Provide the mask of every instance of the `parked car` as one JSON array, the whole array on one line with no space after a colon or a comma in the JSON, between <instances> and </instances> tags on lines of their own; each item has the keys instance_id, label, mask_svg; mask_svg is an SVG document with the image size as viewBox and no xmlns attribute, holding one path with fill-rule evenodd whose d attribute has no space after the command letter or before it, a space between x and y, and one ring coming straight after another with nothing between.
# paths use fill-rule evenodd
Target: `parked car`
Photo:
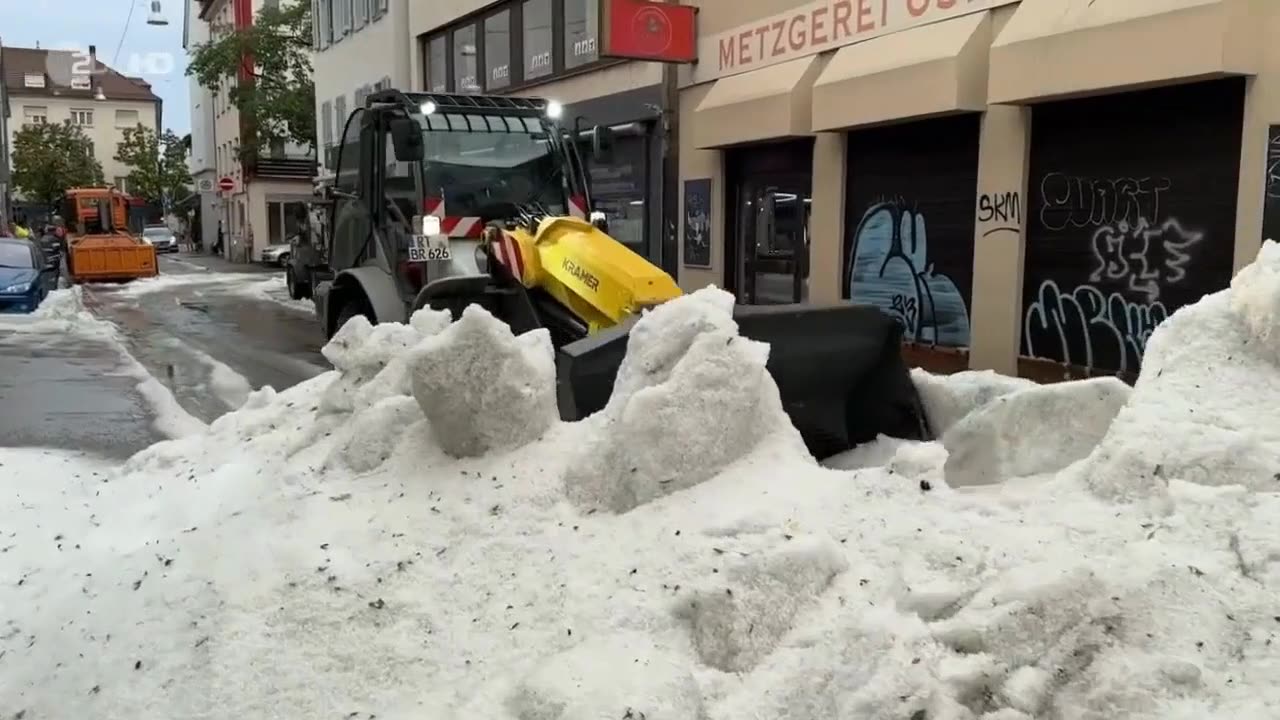
<instances>
[{"instance_id":1,"label":"parked car","mask_svg":"<svg viewBox=\"0 0 1280 720\"><path fill-rule=\"evenodd\" d=\"M2 237L0 241L0 312L19 313L29 313L37 308L51 290L56 289L60 269L54 261L46 257L37 240Z\"/></svg>"},{"instance_id":2,"label":"parked car","mask_svg":"<svg viewBox=\"0 0 1280 720\"><path fill-rule=\"evenodd\" d=\"M262 251L261 260L263 264L279 267L287 267L291 256L291 245L288 243L271 244Z\"/></svg>"},{"instance_id":3,"label":"parked car","mask_svg":"<svg viewBox=\"0 0 1280 720\"><path fill-rule=\"evenodd\" d=\"M179 252L179 247L176 235L167 225L153 225L144 227L142 236L144 241L154 247L157 253L172 252Z\"/></svg>"}]
</instances>

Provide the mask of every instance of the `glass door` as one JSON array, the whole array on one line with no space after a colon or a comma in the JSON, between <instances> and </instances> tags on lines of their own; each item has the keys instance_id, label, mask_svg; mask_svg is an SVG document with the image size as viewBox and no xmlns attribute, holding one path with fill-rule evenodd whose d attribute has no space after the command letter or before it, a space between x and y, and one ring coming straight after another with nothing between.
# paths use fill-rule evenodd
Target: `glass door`
<instances>
[{"instance_id":1,"label":"glass door","mask_svg":"<svg viewBox=\"0 0 1280 720\"><path fill-rule=\"evenodd\" d=\"M737 215L736 259L737 303L750 305L802 303L808 300L808 286L810 242L808 229L811 199L811 177L796 175L744 180L740 187Z\"/></svg>"}]
</instances>

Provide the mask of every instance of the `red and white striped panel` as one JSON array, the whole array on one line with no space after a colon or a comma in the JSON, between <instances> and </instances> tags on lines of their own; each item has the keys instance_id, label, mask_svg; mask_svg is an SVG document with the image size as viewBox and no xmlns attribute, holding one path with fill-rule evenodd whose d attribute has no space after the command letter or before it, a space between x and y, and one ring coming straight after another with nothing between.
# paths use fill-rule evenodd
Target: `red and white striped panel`
<instances>
[{"instance_id":1,"label":"red and white striped panel","mask_svg":"<svg viewBox=\"0 0 1280 720\"><path fill-rule=\"evenodd\" d=\"M569 197L568 207L570 216L584 220L588 219L587 203L585 197L578 195L573 195Z\"/></svg>"},{"instance_id":2,"label":"red and white striped panel","mask_svg":"<svg viewBox=\"0 0 1280 720\"><path fill-rule=\"evenodd\" d=\"M447 216L442 219L442 231L451 238L462 238L477 239L481 237L483 229L483 224L480 217L465 217Z\"/></svg>"},{"instance_id":3,"label":"red and white striped panel","mask_svg":"<svg viewBox=\"0 0 1280 720\"><path fill-rule=\"evenodd\" d=\"M509 269L517 280L524 283L525 263L518 244L510 235L500 232L492 244L493 253L495 258Z\"/></svg>"},{"instance_id":4,"label":"red and white striped panel","mask_svg":"<svg viewBox=\"0 0 1280 720\"><path fill-rule=\"evenodd\" d=\"M469 216L448 216L446 212L443 198L433 197L424 198L423 210L426 215L441 218L441 231L450 238L458 238L478 239L482 235L483 225L481 217Z\"/></svg>"}]
</instances>

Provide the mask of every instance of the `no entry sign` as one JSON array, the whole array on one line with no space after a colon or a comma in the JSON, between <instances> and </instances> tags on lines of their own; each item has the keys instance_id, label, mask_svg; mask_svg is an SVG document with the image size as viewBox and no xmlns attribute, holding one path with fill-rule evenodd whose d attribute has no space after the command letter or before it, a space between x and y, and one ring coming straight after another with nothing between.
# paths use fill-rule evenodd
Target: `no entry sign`
<instances>
[{"instance_id":1,"label":"no entry sign","mask_svg":"<svg viewBox=\"0 0 1280 720\"><path fill-rule=\"evenodd\" d=\"M223 177L219 179L218 184L219 189L225 192L229 192L235 189L235 182L233 178L229 177Z\"/></svg>"}]
</instances>

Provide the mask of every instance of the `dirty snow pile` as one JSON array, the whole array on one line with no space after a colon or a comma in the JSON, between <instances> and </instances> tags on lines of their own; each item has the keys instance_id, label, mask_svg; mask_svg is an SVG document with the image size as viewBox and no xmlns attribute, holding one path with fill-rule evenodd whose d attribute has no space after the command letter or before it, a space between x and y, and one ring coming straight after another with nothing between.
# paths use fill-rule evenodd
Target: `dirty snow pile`
<instances>
[{"instance_id":1,"label":"dirty snow pile","mask_svg":"<svg viewBox=\"0 0 1280 720\"><path fill-rule=\"evenodd\" d=\"M44 472L6 471L0 505L0 717L401 718L524 720L797 720L859 718L894 720L1192 720L1280 718L1280 499L1258 476L1280 426L1276 247L1270 244L1232 288L1177 314L1152 337L1142 378L1132 392L1098 381L1040 388L970 375L946 379L917 376L926 406L947 405L938 443L881 443L876 464L853 471L821 466L805 453L764 367L768 348L738 336L728 295L711 288L666 304L639 321L608 408L577 424L555 419L551 346L543 332L514 337L479 308L457 320L423 310L407 325L348 324L324 351L337 369L282 393L263 388L203 433L152 446L118 468L86 467L84 459L43 460Z\"/></svg>"}]
</instances>

